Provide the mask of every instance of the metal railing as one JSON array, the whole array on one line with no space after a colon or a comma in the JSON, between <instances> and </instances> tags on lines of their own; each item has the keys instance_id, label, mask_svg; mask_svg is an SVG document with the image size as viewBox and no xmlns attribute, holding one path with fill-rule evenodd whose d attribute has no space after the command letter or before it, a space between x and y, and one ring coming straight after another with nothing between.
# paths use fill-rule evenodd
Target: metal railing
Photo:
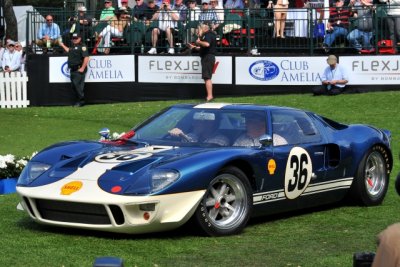
<instances>
[{"instance_id":1,"label":"metal railing","mask_svg":"<svg viewBox=\"0 0 400 267\"><path fill-rule=\"evenodd\" d=\"M288 9L285 21L285 38L276 38L274 25L280 21L275 21L273 10L263 8L259 9L224 10L224 21L218 21L219 27L215 30L217 34L219 52L241 52L247 53L257 46L258 52L274 54L282 52L287 53L312 55L318 53L324 53L323 45L326 32L326 27L329 21L329 9L302 8L298 9ZM152 29L158 26L159 21L150 21L146 18L141 20L133 19L135 13L131 13L132 17L128 26L124 28L123 36L118 38L112 38L111 48L114 53L135 53L146 52L151 47ZM69 46L72 32L81 32L91 52L96 44L96 34L100 33L102 29L108 25L110 21L99 21L100 11L86 11L87 16L94 18L92 25L82 26L71 19L76 17L77 13L73 11L61 10L49 11L60 28L62 40ZM389 39L389 33L386 20L388 16L387 11L394 6L376 5L373 11L373 36L371 40L372 47L378 52L378 40ZM195 29L199 21L179 20L174 30L174 47L178 53L185 47L185 43L193 41L196 34ZM41 25L45 23L43 12L28 12L27 25L32 25L31 30L27 29L27 40L30 45L29 53L40 53L42 49L34 44ZM338 49L353 53L358 52L351 45L347 39L347 35L337 37L331 49ZM158 37L157 48L161 49L168 48L168 43L165 38L165 34L163 33ZM357 27L357 24L363 21L351 18L348 33ZM54 52L61 51L61 48L54 47ZM98 47L100 52L104 46L100 43ZM75 24L74 29L70 28Z\"/></svg>"}]
</instances>

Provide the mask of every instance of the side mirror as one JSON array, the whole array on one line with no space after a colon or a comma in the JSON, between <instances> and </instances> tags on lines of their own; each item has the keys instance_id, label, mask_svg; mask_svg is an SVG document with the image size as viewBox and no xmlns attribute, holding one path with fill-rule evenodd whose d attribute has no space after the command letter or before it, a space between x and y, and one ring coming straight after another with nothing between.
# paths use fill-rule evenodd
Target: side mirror
<instances>
[{"instance_id":1,"label":"side mirror","mask_svg":"<svg viewBox=\"0 0 400 267\"><path fill-rule=\"evenodd\" d=\"M101 137L101 139L108 140L110 139L110 130L107 128L103 128L98 132Z\"/></svg>"},{"instance_id":2,"label":"side mirror","mask_svg":"<svg viewBox=\"0 0 400 267\"><path fill-rule=\"evenodd\" d=\"M273 144L273 140L271 136L267 134L263 134L265 135L262 135L259 139L260 144L263 146L271 146Z\"/></svg>"}]
</instances>

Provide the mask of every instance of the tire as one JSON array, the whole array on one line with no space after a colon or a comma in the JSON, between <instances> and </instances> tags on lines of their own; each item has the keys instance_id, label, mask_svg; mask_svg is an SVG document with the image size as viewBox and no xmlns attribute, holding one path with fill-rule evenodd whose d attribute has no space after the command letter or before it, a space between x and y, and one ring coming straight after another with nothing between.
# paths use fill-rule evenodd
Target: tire
<instances>
[{"instance_id":1,"label":"tire","mask_svg":"<svg viewBox=\"0 0 400 267\"><path fill-rule=\"evenodd\" d=\"M249 220L252 210L253 203L252 198L252 190L249 182L246 176L242 171L235 167L227 167L222 170L211 182L194 215L194 219L204 232L206 234L210 236L223 236L236 234L241 232Z\"/></svg>"},{"instance_id":2,"label":"tire","mask_svg":"<svg viewBox=\"0 0 400 267\"><path fill-rule=\"evenodd\" d=\"M399 174L397 176L395 183L395 188L398 195L400 195L400 171Z\"/></svg>"},{"instance_id":3,"label":"tire","mask_svg":"<svg viewBox=\"0 0 400 267\"><path fill-rule=\"evenodd\" d=\"M389 176L386 162L388 158L386 150L381 146L375 144L364 156L358 168L357 173L352 185L352 197L360 204L367 206L373 206L381 204L387 192L389 183Z\"/></svg>"}]
</instances>

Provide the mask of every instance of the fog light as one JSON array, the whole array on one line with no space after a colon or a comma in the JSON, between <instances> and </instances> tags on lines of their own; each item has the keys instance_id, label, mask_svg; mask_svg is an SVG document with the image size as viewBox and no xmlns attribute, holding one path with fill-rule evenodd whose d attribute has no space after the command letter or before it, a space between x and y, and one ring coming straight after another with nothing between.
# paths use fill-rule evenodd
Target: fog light
<instances>
[{"instance_id":1,"label":"fog light","mask_svg":"<svg viewBox=\"0 0 400 267\"><path fill-rule=\"evenodd\" d=\"M141 204L139 205L139 209L142 211L155 211L155 203L147 203L145 204Z\"/></svg>"}]
</instances>

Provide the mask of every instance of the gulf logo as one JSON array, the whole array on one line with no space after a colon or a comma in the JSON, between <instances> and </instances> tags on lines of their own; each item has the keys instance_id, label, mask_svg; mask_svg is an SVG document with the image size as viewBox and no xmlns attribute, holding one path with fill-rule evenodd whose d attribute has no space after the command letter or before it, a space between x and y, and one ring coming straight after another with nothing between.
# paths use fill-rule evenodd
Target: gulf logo
<instances>
[{"instance_id":1,"label":"gulf logo","mask_svg":"<svg viewBox=\"0 0 400 267\"><path fill-rule=\"evenodd\" d=\"M277 77L279 73L279 67L274 63L270 61L266 60L259 60L250 65L249 70L249 74L254 78L258 80L265 81L271 80Z\"/></svg>"}]
</instances>

